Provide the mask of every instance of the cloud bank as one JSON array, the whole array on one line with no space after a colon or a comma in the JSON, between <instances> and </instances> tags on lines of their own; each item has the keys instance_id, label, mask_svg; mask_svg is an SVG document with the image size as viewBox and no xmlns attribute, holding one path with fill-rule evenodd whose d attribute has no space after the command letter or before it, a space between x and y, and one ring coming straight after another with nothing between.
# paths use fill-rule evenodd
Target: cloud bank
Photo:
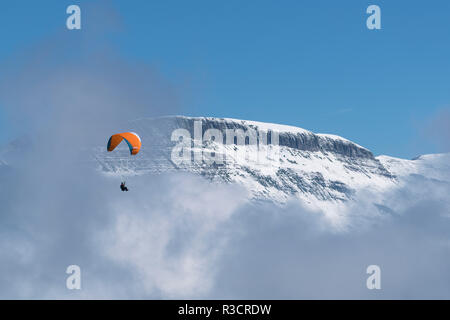
<instances>
[{"instance_id":1,"label":"cloud bank","mask_svg":"<svg viewBox=\"0 0 450 320\"><path fill-rule=\"evenodd\" d=\"M446 298L450 296L448 269L450 265L449 205L438 194L449 190L449 186L419 177L411 177L411 185L431 187L438 191L425 199L412 202L409 196L415 190L401 189L390 196L401 209L391 212L381 211L375 206L361 218L356 204L345 212L348 218L345 230L335 228L322 211L312 212L295 201L284 207L268 204L247 202L245 193L235 185L218 185L188 174L177 174L135 177L130 180L130 193L120 193L117 178L106 177L82 167L76 166L46 183L40 183L33 177L12 179L3 184L1 195L2 210L1 229L0 298L15 298L73 299L82 298L209 298L285 299L338 298L376 299L381 298ZM67 265L78 264L82 272L82 290L68 290L65 286ZM381 267L382 290L366 289L366 267L373 264Z\"/></svg>"}]
</instances>

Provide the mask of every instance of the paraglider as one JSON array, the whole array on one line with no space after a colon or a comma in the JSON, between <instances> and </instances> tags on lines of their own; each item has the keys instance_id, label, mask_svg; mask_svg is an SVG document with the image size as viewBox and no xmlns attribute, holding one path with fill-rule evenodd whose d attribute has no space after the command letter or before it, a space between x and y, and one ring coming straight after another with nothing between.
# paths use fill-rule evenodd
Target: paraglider
<instances>
[{"instance_id":1,"label":"paraglider","mask_svg":"<svg viewBox=\"0 0 450 320\"><path fill-rule=\"evenodd\" d=\"M125 185L125 182L121 182L121 183L120 187L122 191L128 191L128 189Z\"/></svg>"},{"instance_id":2,"label":"paraglider","mask_svg":"<svg viewBox=\"0 0 450 320\"><path fill-rule=\"evenodd\" d=\"M112 135L109 139L107 146L107 151L111 152L112 151L124 140L127 144L129 148L130 152L131 155L135 155L140 151L141 145L141 140L139 136L135 133L133 132L123 132L125 133L120 133ZM128 191L128 187L126 187L125 182L126 181L122 181L120 185L120 189L123 191Z\"/></svg>"},{"instance_id":3,"label":"paraglider","mask_svg":"<svg viewBox=\"0 0 450 320\"><path fill-rule=\"evenodd\" d=\"M107 149L108 151L112 151L123 141L121 140L125 140L129 147L131 155L136 155L139 151L141 147L141 140L139 136L135 133L133 132L124 132L126 133L121 133L112 135L109 140L107 145Z\"/></svg>"}]
</instances>

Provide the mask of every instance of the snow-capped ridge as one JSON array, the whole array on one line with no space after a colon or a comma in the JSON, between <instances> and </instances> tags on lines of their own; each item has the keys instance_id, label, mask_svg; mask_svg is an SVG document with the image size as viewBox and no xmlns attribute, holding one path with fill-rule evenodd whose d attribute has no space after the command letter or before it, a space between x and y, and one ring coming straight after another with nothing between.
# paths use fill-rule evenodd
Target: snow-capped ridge
<instances>
[{"instance_id":1,"label":"snow-capped ridge","mask_svg":"<svg viewBox=\"0 0 450 320\"><path fill-rule=\"evenodd\" d=\"M349 140L335 135L325 134L316 134L308 130L292 126L237 119L227 118L199 117L175 116L169 116L157 118L142 118L131 122L135 125L140 126L151 126L160 128L164 130L174 130L179 128L186 129L194 136L194 122L200 121L202 125L202 135L207 130L211 128L218 129L224 132L228 129L240 129L244 131L249 129L253 129L264 132L279 132L279 145L295 149L307 151L318 151L338 153L345 156L369 158L374 159L373 154L367 149Z\"/></svg>"}]
</instances>

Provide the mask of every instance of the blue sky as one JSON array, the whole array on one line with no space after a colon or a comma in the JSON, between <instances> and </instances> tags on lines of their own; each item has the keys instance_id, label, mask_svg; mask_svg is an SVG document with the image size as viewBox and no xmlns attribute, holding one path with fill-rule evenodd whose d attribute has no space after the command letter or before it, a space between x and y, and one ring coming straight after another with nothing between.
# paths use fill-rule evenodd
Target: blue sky
<instances>
[{"instance_id":1,"label":"blue sky","mask_svg":"<svg viewBox=\"0 0 450 320\"><path fill-rule=\"evenodd\" d=\"M155 67L174 84L184 88L183 113L189 115L239 118L294 125L317 132L341 135L370 149L375 153L410 158L420 154L444 151L423 136L423 129L436 113L450 104L450 41L450 28L447 21L450 16L450 2L437 0L430 3L419 1L267 1L263 0L253 1L112 1L118 27L111 30L107 38L119 55L132 62L138 61ZM2 4L0 16L0 40L0 64L11 61L40 42L47 41L56 34L66 32L88 33L100 20L88 10L89 4L99 1L27 1L19 0ZM79 4L82 11L82 31L65 30L66 9L69 4ZM380 5L382 15L382 30L371 31L366 28L366 8L371 4ZM12 139L16 133L0 104L0 143Z\"/></svg>"}]
</instances>

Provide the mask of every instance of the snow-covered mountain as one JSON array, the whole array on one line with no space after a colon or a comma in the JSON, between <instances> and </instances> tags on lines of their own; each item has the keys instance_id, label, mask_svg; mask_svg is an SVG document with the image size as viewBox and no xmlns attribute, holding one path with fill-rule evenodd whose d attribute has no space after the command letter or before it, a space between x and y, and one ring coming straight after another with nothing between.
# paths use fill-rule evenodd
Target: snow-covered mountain
<instances>
[{"instance_id":1,"label":"snow-covered mountain","mask_svg":"<svg viewBox=\"0 0 450 320\"><path fill-rule=\"evenodd\" d=\"M200 117L170 116L158 118L145 118L132 121L128 123L125 130L137 132L143 141L143 147L137 156L130 156L127 146L124 142L114 152L107 152L105 145L92 146L94 152L85 152L81 154L92 155L87 162L89 166L96 167L105 175L118 176L128 181L132 180L129 176L156 174L181 171L191 172L217 183L235 183L244 187L248 192L250 199L268 201L282 204L296 198L306 205L321 209L326 209L344 206L362 194L368 194L373 205L385 206L385 195L409 184L412 177L450 184L450 154L423 155L412 160L399 159L387 156L375 156L367 149L339 136L327 134L317 134L297 127L243 120ZM23 137L11 143L0 150L0 173L8 174L11 168L20 164L30 151L30 138Z\"/></svg>"},{"instance_id":2,"label":"snow-covered mountain","mask_svg":"<svg viewBox=\"0 0 450 320\"><path fill-rule=\"evenodd\" d=\"M131 122L130 130L137 132L142 138L143 148L137 156L131 158L125 145L116 152L106 153L104 145L96 148L96 161L100 169L107 174L126 176L158 173L181 170L194 173L216 182L236 183L245 187L253 199L273 201L277 203L284 203L290 199L295 198L302 200L305 204L322 208L327 205L344 203L355 198L358 192L369 192L374 195L380 195L401 186L404 177L411 175L421 175L425 177L448 182L450 178L449 154L429 155L420 157L414 160L406 160L383 156L376 157L367 149L339 136L324 134L316 134L297 127L243 120L217 118L173 116L154 119L139 119ZM176 149L177 145L190 146L186 151L189 159L181 163L174 158L181 148ZM236 138L227 144L226 132L245 134L243 139ZM224 160L213 162L197 157L203 153L214 159ZM208 129L217 135L215 140L211 139ZM178 136L178 132L185 132L184 141ZM384 201L375 196L373 201ZM251 138L256 131L256 140Z\"/></svg>"}]
</instances>

